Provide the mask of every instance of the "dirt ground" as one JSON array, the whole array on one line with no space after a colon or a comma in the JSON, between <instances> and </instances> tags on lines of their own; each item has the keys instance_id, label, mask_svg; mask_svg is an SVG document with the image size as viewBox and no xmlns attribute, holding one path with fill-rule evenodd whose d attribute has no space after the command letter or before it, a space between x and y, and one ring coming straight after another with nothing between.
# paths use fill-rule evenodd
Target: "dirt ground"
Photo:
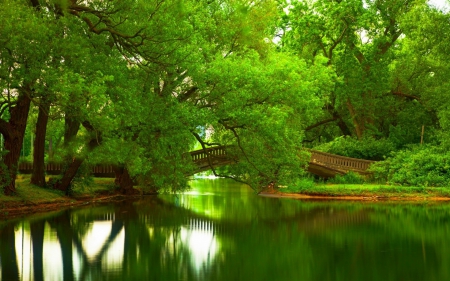
<instances>
[{"instance_id":1,"label":"dirt ground","mask_svg":"<svg viewBox=\"0 0 450 281\"><path fill-rule=\"evenodd\" d=\"M8 202L2 203L2 207L0 209L0 220L7 220L39 213L61 210L63 210L74 207L103 202L121 201L132 197L119 194L113 195L98 195L94 197L86 197L68 198L63 198L49 202L36 203L28 202L16 203L18 202Z\"/></svg>"}]
</instances>

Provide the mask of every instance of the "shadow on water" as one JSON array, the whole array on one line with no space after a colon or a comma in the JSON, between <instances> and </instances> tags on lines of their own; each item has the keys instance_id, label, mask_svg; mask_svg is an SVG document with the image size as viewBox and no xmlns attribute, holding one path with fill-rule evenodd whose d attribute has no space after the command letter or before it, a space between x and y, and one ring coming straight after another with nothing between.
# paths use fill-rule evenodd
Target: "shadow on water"
<instances>
[{"instance_id":1,"label":"shadow on water","mask_svg":"<svg viewBox=\"0 0 450 281\"><path fill-rule=\"evenodd\" d=\"M87 207L27 218L0 225L0 262L1 280L369 280L447 280L450 276L448 265L450 261L450 204L406 204L342 202L320 202L258 197L245 187L221 180L198 180L193 182L193 190L181 195L150 196L121 202Z\"/></svg>"}]
</instances>

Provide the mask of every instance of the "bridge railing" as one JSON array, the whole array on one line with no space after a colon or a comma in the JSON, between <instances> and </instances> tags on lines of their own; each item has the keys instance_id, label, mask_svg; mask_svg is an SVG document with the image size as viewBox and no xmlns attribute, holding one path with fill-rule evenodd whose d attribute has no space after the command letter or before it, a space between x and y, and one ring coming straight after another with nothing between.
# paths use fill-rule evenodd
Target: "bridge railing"
<instances>
[{"instance_id":1,"label":"bridge railing","mask_svg":"<svg viewBox=\"0 0 450 281\"><path fill-rule=\"evenodd\" d=\"M20 162L18 166L18 170L23 173L30 172L33 170L33 163L31 162ZM47 163L45 166L45 170L48 172L60 172L62 169L62 164L60 163Z\"/></svg>"},{"instance_id":2,"label":"bridge railing","mask_svg":"<svg viewBox=\"0 0 450 281\"><path fill-rule=\"evenodd\" d=\"M208 157L222 157L220 158L226 157L227 153L226 152L226 146L221 146L219 147L213 147L202 150L198 150L190 152L193 161L196 162L208 159Z\"/></svg>"},{"instance_id":3,"label":"bridge railing","mask_svg":"<svg viewBox=\"0 0 450 281\"><path fill-rule=\"evenodd\" d=\"M356 171L359 172L365 172L374 161L362 159L353 158L322 152L314 150L309 150L311 153L311 162L314 163L333 168Z\"/></svg>"},{"instance_id":4,"label":"bridge railing","mask_svg":"<svg viewBox=\"0 0 450 281\"><path fill-rule=\"evenodd\" d=\"M114 165L108 164L97 164L99 165L94 165L92 168L92 173L94 174L105 175L110 175L114 174ZM61 163L54 163L50 162L45 165L45 171L49 174L60 174L63 169L63 164ZM20 173L31 173L33 169L33 163L29 162L20 162L18 166L18 169Z\"/></svg>"}]
</instances>

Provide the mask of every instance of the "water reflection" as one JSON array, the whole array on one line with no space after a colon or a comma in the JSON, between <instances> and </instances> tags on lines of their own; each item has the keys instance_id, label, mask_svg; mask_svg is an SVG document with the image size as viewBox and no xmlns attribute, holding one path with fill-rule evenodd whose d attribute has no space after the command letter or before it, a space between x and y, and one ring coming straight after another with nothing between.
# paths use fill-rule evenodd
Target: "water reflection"
<instances>
[{"instance_id":1,"label":"water reflection","mask_svg":"<svg viewBox=\"0 0 450 281\"><path fill-rule=\"evenodd\" d=\"M211 184L198 181L196 191L178 196L147 197L130 201L66 211L0 224L0 280L235 280L447 280L450 276L447 265L450 260L450 207L446 204L373 204L349 202L307 202L285 199L263 198L256 196L244 187L218 181Z\"/></svg>"}]
</instances>

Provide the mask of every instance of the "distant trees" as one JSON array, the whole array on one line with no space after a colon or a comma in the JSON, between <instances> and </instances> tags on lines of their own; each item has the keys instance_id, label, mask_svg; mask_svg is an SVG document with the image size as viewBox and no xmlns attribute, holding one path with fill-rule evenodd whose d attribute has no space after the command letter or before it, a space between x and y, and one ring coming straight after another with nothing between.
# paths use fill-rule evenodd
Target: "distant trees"
<instances>
[{"instance_id":1,"label":"distant trees","mask_svg":"<svg viewBox=\"0 0 450 281\"><path fill-rule=\"evenodd\" d=\"M376 138L389 138L397 147L420 141L421 126L426 124L429 141L440 127L437 121L435 107L430 104L428 98L437 100L446 95L443 89L437 94L436 86L447 84L442 79L448 73L437 49L443 47L442 42L437 36L445 36L449 24L445 20L449 15L429 7L425 1L369 1L353 0L351 1L291 1L283 7L289 7L289 12L284 14L281 26L284 31L281 43L281 50L289 51L312 62L325 59L336 75L335 88L328 93L328 101L318 119L307 127L308 139L317 141L317 136L330 140L339 135L349 135L361 140L365 137Z\"/></svg>"}]
</instances>

